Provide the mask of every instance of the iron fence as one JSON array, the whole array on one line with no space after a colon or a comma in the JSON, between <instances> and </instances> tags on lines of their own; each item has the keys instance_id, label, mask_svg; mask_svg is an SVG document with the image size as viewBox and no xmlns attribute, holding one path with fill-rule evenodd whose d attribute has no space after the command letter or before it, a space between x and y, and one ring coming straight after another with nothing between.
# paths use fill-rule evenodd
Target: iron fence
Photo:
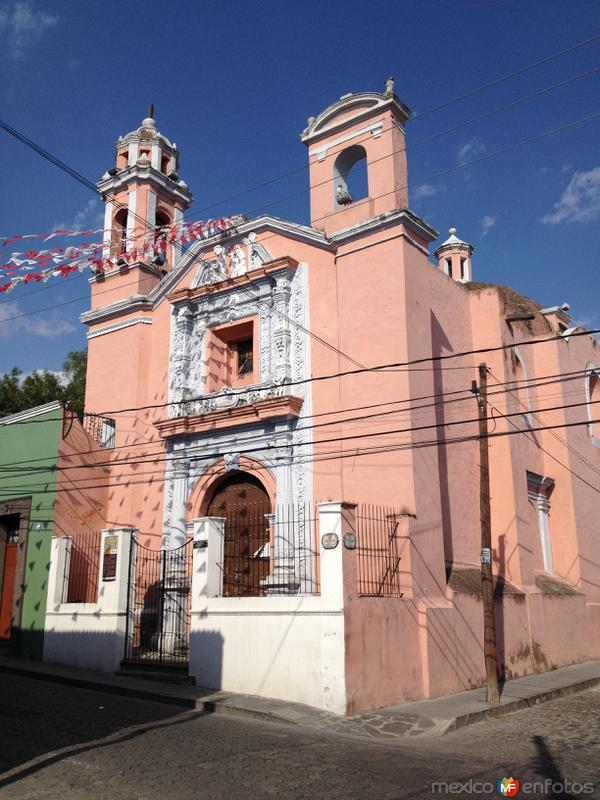
<instances>
[{"instance_id":1,"label":"iron fence","mask_svg":"<svg viewBox=\"0 0 600 800\"><path fill-rule=\"evenodd\" d=\"M134 539L132 547L129 571L126 643L124 656L125 660L144 663L184 664L188 661L189 651L190 603L192 558L192 539L178 548L170 550L159 550L147 548Z\"/></svg>"},{"instance_id":2,"label":"iron fence","mask_svg":"<svg viewBox=\"0 0 600 800\"><path fill-rule=\"evenodd\" d=\"M317 512L308 505L279 505L273 511L267 503L242 504L228 504L225 511L222 571L222 596L268 596L305 594L312 595L319 594Z\"/></svg>"},{"instance_id":3,"label":"iron fence","mask_svg":"<svg viewBox=\"0 0 600 800\"><path fill-rule=\"evenodd\" d=\"M367 504L363 504L356 507L356 526L358 569L358 594L364 596L389 597L402 597L400 566L401 557L398 531L400 515L391 508Z\"/></svg>"},{"instance_id":4,"label":"iron fence","mask_svg":"<svg viewBox=\"0 0 600 800\"><path fill-rule=\"evenodd\" d=\"M98 596L99 573L101 549L101 536L99 532L92 531L76 535L68 540L66 567L63 578L65 582L63 596L66 603L96 603Z\"/></svg>"}]
</instances>

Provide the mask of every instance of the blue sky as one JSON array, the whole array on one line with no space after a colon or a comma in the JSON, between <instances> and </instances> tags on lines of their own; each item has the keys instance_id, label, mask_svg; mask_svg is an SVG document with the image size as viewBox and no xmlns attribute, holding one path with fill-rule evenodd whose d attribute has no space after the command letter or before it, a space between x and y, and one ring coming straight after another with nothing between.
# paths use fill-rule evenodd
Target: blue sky
<instances>
[{"instance_id":1,"label":"blue sky","mask_svg":"<svg viewBox=\"0 0 600 800\"><path fill-rule=\"evenodd\" d=\"M596 0L545 1L411 0L370 4L352 2L204 2L0 0L0 102L3 119L95 181L112 163L115 138L138 126L149 102L154 102L159 128L181 148L181 175L194 193L197 218L232 213L269 213L302 222L309 220L306 170L226 203L222 199L306 164L306 151L298 136L307 120L347 91L382 90L388 74L396 77L396 93L415 113L407 128L411 207L445 235L449 224L474 245L474 278L510 285L547 306L569 301L574 318L590 327L600 327L600 282L598 258L600 242L600 117L505 154L439 177L432 177L459 164L599 111L600 71L428 143L414 143L600 65L600 40L419 119L419 113L600 32L600 12ZM77 317L88 307L86 278L79 277L21 288L0 297L0 373L13 367L59 369L67 351L85 346L85 332ZM100 202L86 189L0 131L0 235L93 224L100 219Z\"/></svg>"}]
</instances>

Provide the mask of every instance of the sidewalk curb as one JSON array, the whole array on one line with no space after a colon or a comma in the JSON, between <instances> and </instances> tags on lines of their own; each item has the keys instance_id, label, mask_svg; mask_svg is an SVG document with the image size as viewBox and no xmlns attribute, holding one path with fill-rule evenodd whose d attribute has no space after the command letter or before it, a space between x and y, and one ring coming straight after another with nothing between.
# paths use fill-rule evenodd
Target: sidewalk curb
<instances>
[{"instance_id":1,"label":"sidewalk curb","mask_svg":"<svg viewBox=\"0 0 600 800\"><path fill-rule=\"evenodd\" d=\"M50 671L43 671L20 666L4 664L0 663L0 673L10 674L45 681L57 683L109 694L177 706L190 710L196 710L211 714L242 717L291 725L300 724L284 716L265 710L257 710L214 700L203 700L202 698L184 697L173 694L165 694L146 689L107 683L86 678L80 678L63 675Z\"/></svg>"},{"instance_id":2,"label":"sidewalk curb","mask_svg":"<svg viewBox=\"0 0 600 800\"><path fill-rule=\"evenodd\" d=\"M495 718L544 703L580 692L600 685L600 677L585 679L565 686L547 690L530 697L511 701L498 706L445 720L441 719L435 721L440 723L447 722L447 727L436 735L443 735L489 718Z\"/></svg>"},{"instance_id":3,"label":"sidewalk curb","mask_svg":"<svg viewBox=\"0 0 600 800\"><path fill-rule=\"evenodd\" d=\"M209 694L207 698L187 696L176 691L171 692L167 689L159 692L149 688L121 684L91 677L80 677L55 671L51 668L29 667L25 664L8 663L0 661L0 673L16 675L134 699L151 701L212 714L265 721L308 729L317 729L344 736L391 742L395 739L438 738L473 724L489 719L502 717L508 714L596 687L600 684L600 676L584 678L562 686L539 691L529 697L515 698L497 706L469 712L458 716L450 717L410 713L408 707L405 713L399 708L397 715L398 721L419 719L430 723L428 727L393 736L383 733L379 736L356 731L348 732L346 724L354 722L360 724L361 716L339 718L340 726L336 727L337 717L333 714L331 721L323 726L319 725L318 715L313 719L310 713L286 713L284 709L280 712L266 708L254 708L232 701L230 697L219 698Z\"/></svg>"}]
</instances>

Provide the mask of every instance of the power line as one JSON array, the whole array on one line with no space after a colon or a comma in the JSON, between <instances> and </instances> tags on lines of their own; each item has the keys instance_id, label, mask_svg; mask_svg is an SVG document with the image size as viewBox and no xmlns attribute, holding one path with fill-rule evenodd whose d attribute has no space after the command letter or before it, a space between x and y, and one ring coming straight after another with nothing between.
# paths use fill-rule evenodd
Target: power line
<instances>
[{"instance_id":1,"label":"power line","mask_svg":"<svg viewBox=\"0 0 600 800\"><path fill-rule=\"evenodd\" d=\"M425 395L407 400L385 401L380 403L309 415L303 418L304 421L322 417L392 405L412 403L422 400L434 399L434 402L416 406L411 406L394 410L397 414L414 412L460 402L472 399L470 388L431 395ZM153 446L160 443L159 438L141 440L110 448L100 446L92 450L80 451L69 454L69 458L76 456L91 455L102 453L109 455L117 450L138 448L146 446ZM585 369L571 373L559 373L527 383L527 388L540 388L551 384L562 383L578 380L586 374ZM11 472L8 468L26 464L30 467L33 463L51 461L51 457L29 459L12 462L6 462L0 466L0 472ZM489 396L504 395L510 390L509 385L520 381L508 381L497 386L507 386L493 392L489 392ZM40 424L48 421L44 420L29 419L7 424L15 425ZM222 445L236 444L238 438L234 435L221 441ZM347 417L339 420L332 420L331 426L342 425L349 421ZM164 448L154 454L142 453L140 457L146 457L150 455L160 455L164 453ZM305 425L295 429L299 431L306 430L316 426ZM46 471L51 468L52 463L45 467L35 468L41 471ZM563 392L557 395L549 395L551 399L555 397L562 397L568 393ZM458 394L467 395L464 397L454 397ZM446 396L453 399L446 400ZM106 464L113 464L112 460ZM548 395L543 397L548 400Z\"/></svg>"},{"instance_id":2,"label":"power line","mask_svg":"<svg viewBox=\"0 0 600 800\"><path fill-rule=\"evenodd\" d=\"M378 158L371 160L367 163L358 163L355 168L361 171L366 171L373 165L424 144L431 142L460 130L470 125L484 120L562 87L599 72L600 67L596 67L549 86L465 121L411 143ZM294 195L272 201L269 206L283 202L295 196L311 192L316 188L333 182L338 179L333 175L331 177L305 187ZM187 218L192 213L197 214L251 192L279 179L272 180L251 188L218 203L202 207L186 214ZM368 133L353 140L358 144L369 139L372 135ZM280 177L287 177L304 169L308 169L310 165L306 163L303 168L298 168ZM383 128L381 133L392 130L394 126ZM401 188L409 188L420 183L414 182ZM324 217L314 219L314 222L321 221ZM324 158L337 156L337 153Z\"/></svg>"},{"instance_id":3,"label":"power line","mask_svg":"<svg viewBox=\"0 0 600 800\"><path fill-rule=\"evenodd\" d=\"M469 91L426 110L414 114L411 118L411 122L419 121L426 116L444 109L457 102L515 77L565 55L600 39L600 34L580 41L570 46L507 74L474 88ZM197 209L198 213L224 204L254 191L272 184L308 168L308 164L304 162L301 166L268 180L255 185L235 194Z\"/></svg>"},{"instance_id":4,"label":"power line","mask_svg":"<svg viewBox=\"0 0 600 800\"><path fill-rule=\"evenodd\" d=\"M291 452L297 448L309 447L313 448L327 444L342 443L358 439L371 439L404 433L413 434L428 430L453 427L459 425L470 425L479 422L479 417L474 418L437 422L432 424L399 428L388 430L346 435L304 442L291 442L281 446L274 444L255 446L245 450L225 451L221 450L201 454L201 459L209 459L220 458L226 455L237 454L242 455L272 452L281 449ZM124 459L120 461L114 460L86 465L68 465L61 467L55 466L50 469L52 474L63 473L69 470L94 469L104 468L114 470L112 477L118 477L120 481L125 477L113 468L120 467L133 467L151 464L157 465L163 463L169 464L172 460L172 454L162 451L158 453ZM600 403L600 400L587 401L549 407L537 410L537 414L558 411ZM522 411L503 414L506 418L522 416ZM489 421L493 421L495 417L491 415L485 418ZM14 491L15 487L9 487L9 491Z\"/></svg>"},{"instance_id":5,"label":"power line","mask_svg":"<svg viewBox=\"0 0 600 800\"><path fill-rule=\"evenodd\" d=\"M507 110L515 106L580 79L600 71L600 66L571 77L565 80L518 99L510 103L463 122L449 129L437 133L411 144L371 162L371 164L392 157L396 154L447 135L476 122L490 117L496 114ZM98 194L99 192L93 183L62 162L34 143L29 139L6 123L0 122L0 126L11 133L17 134L20 141L32 147L37 152L44 157L49 157L52 162L62 165L60 168L65 167L69 172L68 174L74 173L80 177L84 181L86 186L93 187L94 192ZM468 162L465 162L444 172L433 175L399 188L409 188L412 186L417 186L434 178L447 174L461 168L493 156L506 152L511 149L522 146L527 143L534 141L536 137L515 144L503 149L487 155L479 159L474 159ZM276 200L255 210L260 210L290 199L295 196L311 191L315 188L323 184L328 183L336 179L333 177L321 182L307 187L293 194ZM593 115L563 126L540 134L539 137L546 136L577 124L587 121L597 115ZM63 305L88 299L88 295L60 304ZM113 198L112 202L121 208L129 210L124 204L117 201ZM140 221L147 227L149 222L134 214L134 217ZM28 316L30 314L22 314L3 320L3 322L24 316ZM194 213L198 213L213 206L206 206L200 209L196 209ZM31 313L38 313L50 309L44 308ZM190 248L182 248L185 253L192 252ZM51 287L41 287L37 291L43 291ZM253 187L241 193L245 194L253 190ZM386 193L371 199L377 199L390 193ZM230 198L228 199L234 199L235 195ZM320 218L313 221L320 221ZM217 205L221 203L216 203L212 205ZM297 170L293 170L291 174ZM265 237L267 239L273 237Z\"/></svg>"},{"instance_id":6,"label":"power line","mask_svg":"<svg viewBox=\"0 0 600 800\"><path fill-rule=\"evenodd\" d=\"M476 434L443 439L438 438L419 442L406 442L377 446L370 448L353 448L348 451L331 451L325 454L322 458L318 455L307 457L303 460L301 456L298 463L305 464L326 460L352 458L406 450L415 450L436 446L467 443L480 440L480 435ZM600 423L600 419L568 423L562 423L529 428L525 429L516 428L502 432L494 431L487 434L486 439L491 439L519 434L524 434L560 428L571 428ZM35 492L39 494L50 494L77 489L80 491L103 488L115 488L114 480L107 483L82 486L73 484L68 487L60 487ZM125 481L127 487L137 484L163 483L169 480L170 476L156 476L156 472L152 472L149 480L138 481L132 480L130 476L117 476ZM240 451L240 455L256 453L256 448L248 451ZM4 493L13 493L17 487L9 487ZM218 453L216 457L221 458L225 453ZM28 483L24 489L29 489L33 486ZM137 472L132 476L137 476L143 473ZM249 467L249 471L259 471ZM220 471L213 474L221 474ZM4 491L0 489L0 494Z\"/></svg>"}]
</instances>

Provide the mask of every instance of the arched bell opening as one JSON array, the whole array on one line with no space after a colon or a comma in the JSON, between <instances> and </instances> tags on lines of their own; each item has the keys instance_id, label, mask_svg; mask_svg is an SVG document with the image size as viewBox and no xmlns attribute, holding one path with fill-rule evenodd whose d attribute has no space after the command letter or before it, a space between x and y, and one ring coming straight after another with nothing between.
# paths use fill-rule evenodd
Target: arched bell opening
<instances>
[{"instance_id":1,"label":"arched bell opening","mask_svg":"<svg viewBox=\"0 0 600 800\"><path fill-rule=\"evenodd\" d=\"M333 200L334 208L339 209L351 203L369 196L367 168L367 154L365 148L360 145L353 145L340 153L335 160L333 170Z\"/></svg>"},{"instance_id":2,"label":"arched bell opening","mask_svg":"<svg viewBox=\"0 0 600 800\"><path fill-rule=\"evenodd\" d=\"M169 245L165 248L163 243L166 242L166 237L168 233L168 227L171 221L167 213L161 210L157 210L155 217L155 235L154 233L156 251L151 262L160 267L164 267L168 260Z\"/></svg>"},{"instance_id":3,"label":"arched bell opening","mask_svg":"<svg viewBox=\"0 0 600 800\"><path fill-rule=\"evenodd\" d=\"M117 258L123 254L127 248L128 208L120 208L114 216L113 223L113 227L111 239L112 243L111 249L113 258Z\"/></svg>"}]
</instances>

